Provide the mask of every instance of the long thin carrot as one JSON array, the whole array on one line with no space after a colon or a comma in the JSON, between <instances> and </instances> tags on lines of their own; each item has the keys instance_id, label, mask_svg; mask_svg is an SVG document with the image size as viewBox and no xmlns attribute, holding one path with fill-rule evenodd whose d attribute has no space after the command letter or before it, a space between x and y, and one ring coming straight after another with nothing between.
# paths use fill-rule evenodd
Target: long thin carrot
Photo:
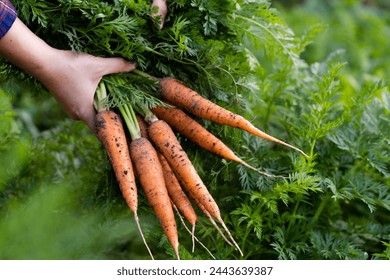
<instances>
[{"instance_id":1,"label":"long thin carrot","mask_svg":"<svg viewBox=\"0 0 390 280\"><path fill-rule=\"evenodd\" d=\"M163 171L155 150L151 143L145 138L141 137L134 140L130 143L130 150L131 156L138 174L140 183L144 191L146 198L154 211L167 237L173 248L178 259L179 257L178 246L179 246L177 229L171 202L166 188L164 178Z\"/></svg>"},{"instance_id":2,"label":"long thin carrot","mask_svg":"<svg viewBox=\"0 0 390 280\"><path fill-rule=\"evenodd\" d=\"M127 125L132 139L129 146L130 148L130 154L133 162L141 185L148 201L160 223L178 259L180 259L179 254L179 247L177 227L170 198L166 186L162 167L158 157L157 152L154 147L148 139L141 136L141 131L134 112L131 105L127 104L119 107Z\"/></svg>"},{"instance_id":3,"label":"long thin carrot","mask_svg":"<svg viewBox=\"0 0 390 280\"><path fill-rule=\"evenodd\" d=\"M189 222L192 226L192 240L194 246L195 236L195 226L198 218L192 205L187 196L184 192L179 182L164 156L160 153L158 153L158 157L162 167L165 181L168 193L173 203Z\"/></svg>"},{"instance_id":4,"label":"long thin carrot","mask_svg":"<svg viewBox=\"0 0 390 280\"><path fill-rule=\"evenodd\" d=\"M139 221L137 212L138 204L137 189L133 166L131 160L124 129L119 115L103 106L101 102L106 96L106 90L103 81L96 92L95 107L98 112L95 117L95 127L98 139L101 141L108 155L122 194L128 206L132 212L139 231L146 247L153 260L153 256L143 234Z\"/></svg>"},{"instance_id":5,"label":"long thin carrot","mask_svg":"<svg viewBox=\"0 0 390 280\"><path fill-rule=\"evenodd\" d=\"M162 98L171 103L184 109L194 115L211 121L221 125L226 125L242 129L254 135L286 146L298 151L308 158L308 156L303 151L296 147L282 141L258 129L250 122L240 115L234 113L206 99L193 90L184 85L174 78L166 77L159 80L159 91Z\"/></svg>"},{"instance_id":6,"label":"long thin carrot","mask_svg":"<svg viewBox=\"0 0 390 280\"><path fill-rule=\"evenodd\" d=\"M179 108L173 107L157 106L150 109L158 118L167 122L173 129L203 148L223 158L237 162L259 173L269 177L281 177L261 171L250 165L240 158L226 145L218 138Z\"/></svg>"},{"instance_id":7,"label":"long thin carrot","mask_svg":"<svg viewBox=\"0 0 390 280\"><path fill-rule=\"evenodd\" d=\"M158 149L165 157L174 172L182 184L183 188L199 201L211 215L220 222L223 227L227 232L238 249L242 255L242 253L237 244L234 240L222 219L219 208L198 174L196 170L174 134L170 126L164 120L159 120L150 124L148 130L149 136Z\"/></svg>"},{"instance_id":8,"label":"long thin carrot","mask_svg":"<svg viewBox=\"0 0 390 280\"><path fill-rule=\"evenodd\" d=\"M171 168L163 155L158 151L157 154L163 170L165 182L168 193L170 197L173 202L188 221L194 228L197 220L197 216L193 208L191 203L182 189L179 182ZM148 138L148 125L146 121L140 116L136 115L142 137Z\"/></svg>"},{"instance_id":9,"label":"long thin carrot","mask_svg":"<svg viewBox=\"0 0 390 280\"><path fill-rule=\"evenodd\" d=\"M126 202L132 212L136 212L138 203L137 198L137 190L135 181L133 168L129 153L125 134L119 117L115 112L108 110L98 112L95 119L95 125L98 138L102 143L109 157L121 191Z\"/></svg>"}]
</instances>

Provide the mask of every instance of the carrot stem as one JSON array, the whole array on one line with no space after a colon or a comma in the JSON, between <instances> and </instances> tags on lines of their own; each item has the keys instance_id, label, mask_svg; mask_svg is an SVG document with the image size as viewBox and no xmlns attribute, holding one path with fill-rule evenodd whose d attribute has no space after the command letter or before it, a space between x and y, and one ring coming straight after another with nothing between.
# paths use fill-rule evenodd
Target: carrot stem
<instances>
[{"instance_id":1,"label":"carrot stem","mask_svg":"<svg viewBox=\"0 0 390 280\"><path fill-rule=\"evenodd\" d=\"M160 80L160 79L145 72L137 69L134 69L132 72L132 73L146 78L152 80L150 81L159 82Z\"/></svg>"},{"instance_id":2,"label":"carrot stem","mask_svg":"<svg viewBox=\"0 0 390 280\"><path fill-rule=\"evenodd\" d=\"M130 104L125 104L118 107L125 121L127 127L129 131L130 135L133 140L141 137L140 128L137 121L136 116L132 107Z\"/></svg>"},{"instance_id":3,"label":"carrot stem","mask_svg":"<svg viewBox=\"0 0 390 280\"><path fill-rule=\"evenodd\" d=\"M94 107L97 112L100 112L108 109L107 107L103 105L103 101L106 97L107 99L107 91L105 83L102 81L101 81L98 86L93 103Z\"/></svg>"}]
</instances>

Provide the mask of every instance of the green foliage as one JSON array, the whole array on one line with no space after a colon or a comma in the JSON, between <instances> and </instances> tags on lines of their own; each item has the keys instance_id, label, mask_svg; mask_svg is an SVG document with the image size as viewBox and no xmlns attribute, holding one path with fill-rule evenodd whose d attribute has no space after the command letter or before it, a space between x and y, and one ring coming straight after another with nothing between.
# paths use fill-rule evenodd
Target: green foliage
<instances>
[{"instance_id":1,"label":"green foliage","mask_svg":"<svg viewBox=\"0 0 390 280\"><path fill-rule=\"evenodd\" d=\"M388 12L380 6L367 6L360 1L305 1L301 4L257 0L211 1L169 1L169 12L164 30L154 28L149 13L150 1L81 1L73 0L39 1L23 0L16 3L21 17L36 33L54 46L106 56L121 56L137 62L140 69L157 77L174 76L215 102L243 115L264 131L300 148L310 155L306 158L287 148L254 137L244 132L199 120L202 124L219 137L241 157L256 168L287 178L268 178L237 164L215 157L179 136L183 146L219 205L224 219L244 253L243 259L389 259L390 229L389 225L390 197L390 98L388 85L390 68ZM63 114L35 80L2 61L1 68L0 113L0 159L6 166L0 169L0 259L141 259L148 258L129 211L124 203L106 156L100 144L83 124L63 120ZM123 77L130 84L126 89L116 84L116 101L108 100L115 106L129 101L149 106L156 103L155 86L136 74ZM172 251L144 197L140 191L140 217L148 242L157 258L175 258ZM241 259L237 251L227 245L206 218L201 215L196 231L197 236L217 259ZM210 255L199 244L191 254L191 237L178 219L182 259L211 259Z\"/></svg>"}]
</instances>

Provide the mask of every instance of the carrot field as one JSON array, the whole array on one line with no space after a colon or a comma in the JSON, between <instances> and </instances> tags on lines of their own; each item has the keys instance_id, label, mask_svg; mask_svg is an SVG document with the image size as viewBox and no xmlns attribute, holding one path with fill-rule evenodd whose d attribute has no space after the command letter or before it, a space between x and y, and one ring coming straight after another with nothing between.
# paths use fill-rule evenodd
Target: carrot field
<instances>
[{"instance_id":1,"label":"carrot field","mask_svg":"<svg viewBox=\"0 0 390 280\"><path fill-rule=\"evenodd\" d=\"M106 76L97 89L95 107L98 114L117 114L96 118L98 135L93 134L84 123L69 119L56 101L38 81L0 57L0 259L75 260L147 260L151 259L218 260L390 260L390 6L387 1L331 0L282 1L248 0L168 0L168 15L163 29L156 28L150 15L150 1L138 0L88 1L66 0L44 1L22 0L14 1L20 18L39 36L56 48L73 50L106 57L119 56L137 63L137 70L131 73ZM126 147L132 160L132 168L118 157ZM135 190L124 182L124 173L134 182Z\"/></svg>"}]
</instances>

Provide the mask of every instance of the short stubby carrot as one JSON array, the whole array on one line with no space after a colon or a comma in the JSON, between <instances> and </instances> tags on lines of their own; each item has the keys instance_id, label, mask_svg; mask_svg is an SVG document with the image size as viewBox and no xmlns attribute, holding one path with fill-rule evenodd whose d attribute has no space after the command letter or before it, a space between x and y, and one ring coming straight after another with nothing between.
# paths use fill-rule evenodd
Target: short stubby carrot
<instances>
[{"instance_id":1,"label":"short stubby carrot","mask_svg":"<svg viewBox=\"0 0 390 280\"><path fill-rule=\"evenodd\" d=\"M254 135L265 139L274 142L281 144L296 150L308 157L304 152L296 147L282 141L262 131L256 127L250 122L242 116L234 113L214 103L198 94L198 93L175 79L170 77L165 77L159 81L159 92L162 98L163 99L177 106L182 108L196 116L216 123L222 125L226 125L244 130Z\"/></svg>"},{"instance_id":2,"label":"short stubby carrot","mask_svg":"<svg viewBox=\"0 0 390 280\"><path fill-rule=\"evenodd\" d=\"M122 194L128 206L133 213L137 213L138 202L136 182L127 142L123 126L119 116L114 112L110 110L105 110L98 112L95 118L95 126L98 138L102 143L109 157Z\"/></svg>"},{"instance_id":3,"label":"short stubby carrot","mask_svg":"<svg viewBox=\"0 0 390 280\"><path fill-rule=\"evenodd\" d=\"M130 153L139 178L139 181L144 191L146 197L150 205L154 211L169 241L173 248L178 259L179 255L178 249L179 245L177 227L171 203L166 187L162 168L155 149L148 139L141 137L131 141L130 146Z\"/></svg>"}]
</instances>

